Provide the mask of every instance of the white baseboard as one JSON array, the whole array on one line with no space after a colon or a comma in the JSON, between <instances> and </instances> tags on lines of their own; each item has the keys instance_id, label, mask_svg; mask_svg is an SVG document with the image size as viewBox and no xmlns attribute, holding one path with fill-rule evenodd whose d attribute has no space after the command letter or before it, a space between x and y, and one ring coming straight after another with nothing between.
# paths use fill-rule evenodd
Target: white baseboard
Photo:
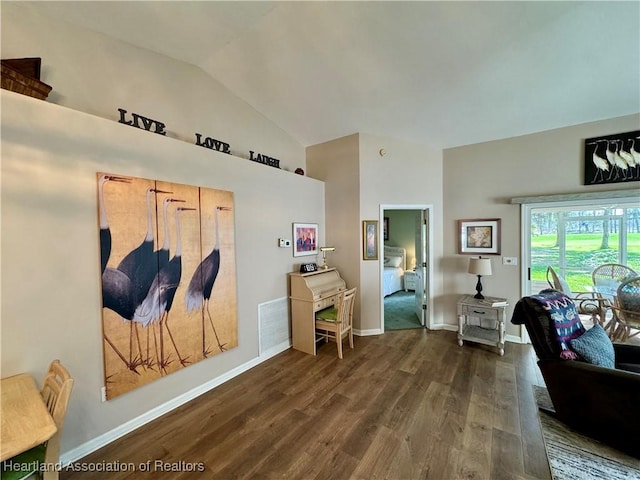
<instances>
[{"instance_id":1,"label":"white baseboard","mask_svg":"<svg viewBox=\"0 0 640 480\"><path fill-rule=\"evenodd\" d=\"M252 360L229 371L222 375L178 396L111 430L60 455L60 462L65 466L82 458L163 415L237 376L276 355L290 348L292 342L288 341L270 349Z\"/></svg>"},{"instance_id":2,"label":"white baseboard","mask_svg":"<svg viewBox=\"0 0 640 480\"><path fill-rule=\"evenodd\" d=\"M353 331L354 335L359 336L367 336L380 335L384 333L384 332L379 329L374 329L362 330L354 329Z\"/></svg>"}]
</instances>

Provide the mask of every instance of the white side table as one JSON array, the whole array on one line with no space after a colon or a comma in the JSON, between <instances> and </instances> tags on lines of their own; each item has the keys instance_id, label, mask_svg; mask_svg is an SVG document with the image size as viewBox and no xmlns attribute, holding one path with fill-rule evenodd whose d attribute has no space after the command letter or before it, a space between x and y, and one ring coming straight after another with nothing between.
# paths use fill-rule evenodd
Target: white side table
<instances>
[{"instance_id":1,"label":"white side table","mask_svg":"<svg viewBox=\"0 0 640 480\"><path fill-rule=\"evenodd\" d=\"M486 297L484 302L476 298L472 295L465 295L458 300L457 305L457 310L459 326L458 335L458 345L463 346L463 341L469 341L495 347L498 349L500 356L504 355L504 342L506 318L506 308L508 304L505 298L490 297ZM472 317L478 319L478 325L468 323ZM500 303L494 307L488 302Z\"/></svg>"},{"instance_id":2,"label":"white side table","mask_svg":"<svg viewBox=\"0 0 640 480\"><path fill-rule=\"evenodd\" d=\"M415 290L416 279L416 275L414 271L405 271L404 276L404 289L405 291L412 290L416 291Z\"/></svg>"}]
</instances>

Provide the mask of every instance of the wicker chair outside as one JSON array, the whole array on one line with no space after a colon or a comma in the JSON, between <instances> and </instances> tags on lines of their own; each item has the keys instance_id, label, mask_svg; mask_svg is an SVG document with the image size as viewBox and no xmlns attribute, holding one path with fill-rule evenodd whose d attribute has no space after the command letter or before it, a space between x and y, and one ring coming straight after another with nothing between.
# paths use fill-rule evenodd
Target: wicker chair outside
<instances>
[{"instance_id":1,"label":"wicker chair outside","mask_svg":"<svg viewBox=\"0 0 640 480\"><path fill-rule=\"evenodd\" d=\"M612 301L620 284L626 280L639 275L632 269L624 265L612 263L608 263L599 266L594 269L592 273L592 277L593 285L600 294Z\"/></svg>"},{"instance_id":2,"label":"wicker chair outside","mask_svg":"<svg viewBox=\"0 0 640 480\"><path fill-rule=\"evenodd\" d=\"M637 276L637 273L632 269L624 265L613 263L609 263L600 265L593 270L592 275L594 290L597 294L601 307L601 316L604 320L607 310L611 309L613 315L611 319L607 324L603 326L611 338L617 338L622 333L615 331L620 327L617 312L614 308L616 307L616 296L619 285L625 280Z\"/></svg>"},{"instance_id":3,"label":"wicker chair outside","mask_svg":"<svg viewBox=\"0 0 640 480\"><path fill-rule=\"evenodd\" d=\"M640 276L636 276L621 283L617 290L615 305L612 309L614 313L615 324L611 331L611 338L615 341L624 342L640 333Z\"/></svg>"}]
</instances>

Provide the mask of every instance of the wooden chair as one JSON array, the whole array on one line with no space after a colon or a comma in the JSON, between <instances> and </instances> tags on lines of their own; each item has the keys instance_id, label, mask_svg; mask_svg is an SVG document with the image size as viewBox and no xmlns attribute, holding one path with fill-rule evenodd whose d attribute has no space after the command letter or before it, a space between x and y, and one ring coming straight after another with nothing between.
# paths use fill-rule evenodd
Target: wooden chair
<instances>
[{"instance_id":1,"label":"wooden chair","mask_svg":"<svg viewBox=\"0 0 640 480\"><path fill-rule=\"evenodd\" d=\"M30 471L2 469L2 480L16 480L28 477L38 472L40 465L45 465L44 472L42 476L43 480L53 480L58 478L58 471L53 467L59 462L60 442L62 429L74 380L65 367L63 367L59 360L54 360L50 365L41 390L42 397L57 427L56 433L46 442L16 456L6 461L21 466L29 465L34 469Z\"/></svg>"},{"instance_id":2,"label":"wooden chair","mask_svg":"<svg viewBox=\"0 0 640 480\"><path fill-rule=\"evenodd\" d=\"M337 308L335 307L322 310L316 313L315 328L317 337L323 337L327 343L330 339L337 343L338 357L342 360L343 356L342 344L344 336L348 334L350 348L354 349L353 338L353 332L352 325L356 288L343 291L339 298Z\"/></svg>"}]
</instances>

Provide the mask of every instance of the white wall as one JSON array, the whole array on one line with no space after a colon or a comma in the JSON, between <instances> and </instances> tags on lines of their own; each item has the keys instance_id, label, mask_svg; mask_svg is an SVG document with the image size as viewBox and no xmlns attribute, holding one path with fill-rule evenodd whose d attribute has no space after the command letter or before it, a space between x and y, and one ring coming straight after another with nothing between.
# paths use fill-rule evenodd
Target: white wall
<instances>
[{"instance_id":1,"label":"white wall","mask_svg":"<svg viewBox=\"0 0 640 480\"><path fill-rule=\"evenodd\" d=\"M358 194L360 181L358 167L359 144L358 135L354 134L307 148L306 152L307 156L308 176L325 181L326 245L336 246L336 250L328 258L328 265L337 267L348 288L357 287L356 302L354 306L354 330L361 330L360 319L361 297L359 267L361 255L361 248L358 241L360 231Z\"/></svg>"},{"instance_id":2,"label":"white wall","mask_svg":"<svg viewBox=\"0 0 640 480\"><path fill-rule=\"evenodd\" d=\"M327 237L341 239L341 249L348 251L348 256L335 257L340 260L336 265L354 275L353 285L359 287L359 303L354 314L354 324L357 330L365 334L380 331L382 287L380 277L380 261L362 260L362 220L379 220L380 205L434 205L434 258L439 259L442 254L442 161L440 152L415 144L400 140L366 134L357 134L306 148L309 174L326 182L327 193ZM442 273L436 260L432 282L432 290L434 294L434 324L443 323L439 299L442 294ZM379 150L385 148L386 154L381 157Z\"/></svg>"},{"instance_id":3,"label":"white wall","mask_svg":"<svg viewBox=\"0 0 640 480\"><path fill-rule=\"evenodd\" d=\"M63 456L95 446L159 412L169 404L197 392L255 362L258 354L257 304L287 296L287 273L298 268L290 249L276 248L276 238L292 238L292 222L318 222L322 242L324 234L324 184L286 171L306 166L304 147L278 127L196 67L66 23L40 15L37 3L1 2L1 58L42 57L41 80L54 88L45 102L2 91L2 254L1 361L2 377L26 370L40 379L52 358L60 358L77 378L62 441ZM227 190L235 193L236 250L238 281L239 347L197 364L106 403L100 403L100 388L103 384L101 322L95 174L97 170ZM168 127L166 138L117 123L120 108L161 121ZM231 144L232 157L194 145L196 132ZM283 171L245 160L251 150L280 159Z\"/></svg>"},{"instance_id":4,"label":"white wall","mask_svg":"<svg viewBox=\"0 0 640 480\"><path fill-rule=\"evenodd\" d=\"M443 274L439 260L442 256L443 210L442 194L443 190L442 169L442 153L425 146L390 138L360 134L360 208L361 220L379 218L381 205L433 205L433 216L430 220L433 227L433 253L434 263L431 284L433 303L433 326L443 323L441 305ZM365 295L363 299L363 324L370 328L378 328L380 324L382 286L380 278L379 262L369 261L361 261L361 278L363 291ZM379 151L384 148L386 153L383 157Z\"/></svg>"},{"instance_id":5,"label":"white wall","mask_svg":"<svg viewBox=\"0 0 640 480\"><path fill-rule=\"evenodd\" d=\"M46 101L117 121L119 107L163 122L167 125L168 135L194 144L196 132L230 143L232 154L249 159L249 150L280 159L282 167L292 172L299 167L305 168L304 147L285 132L198 68L188 64L58 20L51 19L40 14L37 1L30 4L2 1L1 6L1 58L42 57L41 80L54 88Z\"/></svg>"},{"instance_id":6,"label":"white wall","mask_svg":"<svg viewBox=\"0 0 640 480\"><path fill-rule=\"evenodd\" d=\"M321 243L324 239L324 184L319 181L206 149L39 100L2 90L2 156L1 175L2 232L1 377L27 371L41 380L50 361L58 357L76 378L62 439L63 455L75 448L78 453L101 436L105 436L172 400L256 360L258 353L257 304L287 296L287 273L296 269L292 250L277 248L277 237L291 238L292 223L298 221L319 223ZM100 399L100 387L104 386L96 175L100 171L234 191L239 346L104 403Z\"/></svg>"},{"instance_id":7,"label":"white wall","mask_svg":"<svg viewBox=\"0 0 640 480\"><path fill-rule=\"evenodd\" d=\"M465 293L473 293L477 278L466 273L469 255L457 255L457 219L502 218L502 242L501 255L492 257L493 275L483 278L484 295L508 297L511 304L508 311L509 319L515 303L521 295L520 267L502 265L501 256L509 256L521 258L520 206L509 204L512 197L624 190L638 194L639 182L583 186L584 162L584 139L594 137L637 130L640 124L640 114L557 129L530 135L444 150L444 249L442 261L445 272L445 318L449 324L456 324L456 300ZM508 323L507 335L519 336L519 328Z\"/></svg>"}]
</instances>

